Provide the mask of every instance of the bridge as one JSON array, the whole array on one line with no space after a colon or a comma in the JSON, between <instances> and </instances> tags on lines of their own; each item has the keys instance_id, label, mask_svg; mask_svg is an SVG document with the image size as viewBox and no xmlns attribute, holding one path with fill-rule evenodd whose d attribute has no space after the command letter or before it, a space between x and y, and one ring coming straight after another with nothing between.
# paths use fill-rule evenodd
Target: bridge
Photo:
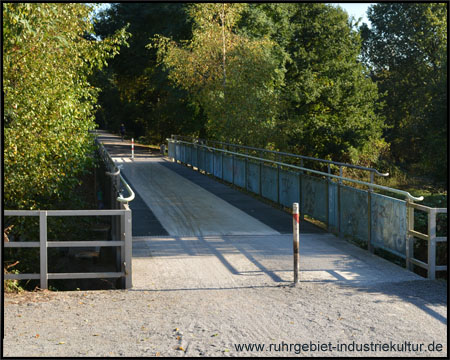
<instances>
[{"instance_id":1,"label":"bridge","mask_svg":"<svg viewBox=\"0 0 450 360\"><path fill-rule=\"evenodd\" d=\"M132 159L130 142L123 142L114 135L103 133L97 138L105 147L136 195L135 199L129 204L133 214L133 288L150 289L214 288L242 286L263 286L269 284L289 284L293 281L292 261L292 219L289 214L212 178L163 156L147 147L135 145ZM417 275L351 244L307 221L302 221L300 227L300 281L335 281L358 284L372 284L378 282L397 282L424 279Z\"/></svg>"},{"instance_id":2,"label":"bridge","mask_svg":"<svg viewBox=\"0 0 450 360\"><path fill-rule=\"evenodd\" d=\"M376 247L404 259L409 270L415 265L427 269L429 279L434 279L436 271L447 270L447 265L436 265L436 243L448 240L436 233L436 216L448 209L434 209L415 203L416 198L407 192L374 184L374 174L385 176L374 169L302 156L222 143L207 142L203 140L186 141L178 136L168 140L169 157L140 144L131 150L130 143L105 132L98 132L96 138L106 171L110 210L5 211L5 216L39 216L39 241L6 242L5 247L40 247L40 274L6 274L4 279L40 279L41 288L48 288L48 279L121 278L123 287L162 289L167 288L244 286L291 283L293 279L292 262L292 219L289 213L262 201L266 199L281 206L289 207L299 200L300 213L321 221L326 230L304 220L300 224L301 281L337 281L358 284L372 284L378 282L398 282L423 278L373 254ZM47 247L80 247L116 247L116 272L47 273ZM96 216L112 217L112 240L86 241L47 241L47 216ZM342 177L342 167L353 167L370 172L370 182ZM428 234L422 234L414 229L414 210L428 212ZM428 261L424 262L414 257L414 238L428 240ZM303 160L325 162L329 171L323 172L305 167ZM369 252L348 243L342 239L347 236L365 242ZM406 201L375 193L376 188L405 196ZM342 184L344 180L366 186L370 190L363 190ZM300 166L279 160L283 155L300 161ZM121 182L130 196L117 195ZM331 165L339 167L339 175L331 174Z\"/></svg>"}]
</instances>

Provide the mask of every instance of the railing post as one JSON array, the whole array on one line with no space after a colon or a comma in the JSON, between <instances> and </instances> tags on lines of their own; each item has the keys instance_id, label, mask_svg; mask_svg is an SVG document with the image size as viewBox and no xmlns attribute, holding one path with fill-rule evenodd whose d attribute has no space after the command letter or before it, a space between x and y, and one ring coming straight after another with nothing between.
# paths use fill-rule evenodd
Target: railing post
<instances>
[{"instance_id":1,"label":"railing post","mask_svg":"<svg viewBox=\"0 0 450 360\"><path fill-rule=\"evenodd\" d=\"M262 196L262 169L263 165L261 160L257 160L259 161L259 195Z\"/></svg>"},{"instance_id":2,"label":"railing post","mask_svg":"<svg viewBox=\"0 0 450 360\"><path fill-rule=\"evenodd\" d=\"M125 251L125 255L124 259L125 263L124 265L125 279L125 288L128 289L132 287L132 214L130 209L128 205L124 205L125 211L124 216L125 230L124 239L125 243L124 245Z\"/></svg>"},{"instance_id":3,"label":"railing post","mask_svg":"<svg viewBox=\"0 0 450 360\"><path fill-rule=\"evenodd\" d=\"M297 203L293 203L293 246L294 268L294 286L298 283L299 267L299 212L299 204Z\"/></svg>"},{"instance_id":4,"label":"railing post","mask_svg":"<svg viewBox=\"0 0 450 360\"><path fill-rule=\"evenodd\" d=\"M435 278L436 258L436 209L433 208L429 210L428 217L428 233L429 237L428 246L428 278L432 280L436 279Z\"/></svg>"},{"instance_id":5,"label":"railing post","mask_svg":"<svg viewBox=\"0 0 450 360\"><path fill-rule=\"evenodd\" d=\"M302 186L303 170L300 170L299 173L299 206L300 218L303 222L304 219L303 202ZM300 159L300 167L304 168L304 163L303 159Z\"/></svg>"},{"instance_id":6,"label":"railing post","mask_svg":"<svg viewBox=\"0 0 450 360\"><path fill-rule=\"evenodd\" d=\"M115 228L114 231L115 233L114 240L121 241L122 239L121 231L122 215L118 216L113 216ZM115 248L114 255L115 255L116 271L121 271L122 267L122 247L118 248ZM120 209L121 207L121 203L120 203L116 200L115 200L112 207L114 209Z\"/></svg>"},{"instance_id":7,"label":"railing post","mask_svg":"<svg viewBox=\"0 0 450 360\"><path fill-rule=\"evenodd\" d=\"M213 165L212 174L215 178L216 177L215 172L215 151L213 147L212 154Z\"/></svg>"},{"instance_id":8,"label":"railing post","mask_svg":"<svg viewBox=\"0 0 450 360\"><path fill-rule=\"evenodd\" d=\"M232 154L232 183L234 186L235 173L235 169L234 154ZM234 150L233 152L235 152Z\"/></svg>"},{"instance_id":9,"label":"railing post","mask_svg":"<svg viewBox=\"0 0 450 360\"><path fill-rule=\"evenodd\" d=\"M115 184L113 187L113 207L114 209L118 209L120 208L120 204L116 199L117 196L120 190L120 176L116 176L115 179ZM115 239L120 240L121 238L121 234L120 221L121 220L116 218L115 229L117 235Z\"/></svg>"},{"instance_id":10,"label":"railing post","mask_svg":"<svg viewBox=\"0 0 450 360\"><path fill-rule=\"evenodd\" d=\"M114 188L115 176L107 176L108 180L108 186L110 202L110 208L113 209L115 208L115 199L114 194L115 196ZM111 225L112 240L117 240L116 235L116 225L117 221L115 216L114 215L111 219Z\"/></svg>"},{"instance_id":11,"label":"railing post","mask_svg":"<svg viewBox=\"0 0 450 360\"><path fill-rule=\"evenodd\" d=\"M326 188L326 219L327 231L330 231L330 208L329 204L330 200L330 181L331 183L330 177L327 177ZM330 164L327 164L327 170L328 174L331 174L331 171Z\"/></svg>"},{"instance_id":12,"label":"railing post","mask_svg":"<svg viewBox=\"0 0 450 360\"><path fill-rule=\"evenodd\" d=\"M131 214L128 212L131 211L128 206L121 203L120 207L123 211L120 222L121 236L120 238L123 243L121 247L121 252L120 260L121 270L125 275L122 282L122 286L125 288L129 288L132 286L131 281L131 253L132 249L131 228Z\"/></svg>"},{"instance_id":13,"label":"railing post","mask_svg":"<svg viewBox=\"0 0 450 360\"><path fill-rule=\"evenodd\" d=\"M124 272L125 272L125 253L126 249L125 224L125 212L123 211L120 216L120 238L119 236L120 241L124 242L120 248L119 267L119 271ZM124 277L122 277L121 280L121 284L122 288L125 288L125 284L126 282ZM123 210L125 208L124 207L123 203L119 203L119 208Z\"/></svg>"},{"instance_id":14,"label":"railing post","mask_svg":"<svg viewBox=\"0 0 450 360\"><path fill-rule=\"evenodd\" d=\"M371 230L372 232L372 227L371 220L372 222L371 204L371 200L373 189L372 187L369 187L368 192L368 251L372 253L374 253L374 248L372 244L372 237ZM374 174L372 171L370 174L370 183L374 183Z\"/></svg>"},{"instance_id":15,"label":"railing post","mask_svg":"<svg viewBox=\"0 0 450 360\"><path fill-rule=\"evenodd\" d=\"M48 272L47 253L47 211L39 211L40 233L40 289L48 289L48 277L47 270Z\"/></svg>"},{"instance_id":16,"label":"railing post","mask_svg":"<svg viewBox=\"0 0 450 360\"><path fill-rule=\"evenodd\" d=\"M338 215L337 213L338 227L338 233L339 237L342 237L341 226L341 187L342 181L340 178L338 181L337 187L338 185L337 192L337 198L338 204L337 209ZM341 165L339 168L339 176L342 177L343 175L343 170Z\"/></svg>"},{"instance_id":17,"label":"railing post","mask_svg":"<svg viewBox=\"0 0 450 360\"><path fill-rule=\"evenodd\" d=\"M134 138L132 138L131 141L131 158L134 159Z\"/></svg>"},{"instance_id":18,"label":"railing post","mask_svg":"<svg viewBox=\"0 0 450 360\"><path fill-rule=\"evenodd\" d=\"M224 177L223 172L224 174L223 165L223 151L221 151L220 154L220 161L222 164L222 181ZM222 150L224 150L224 146L222 144Z\"/></svg>"},{"instance_id":19,"label":"railing post","mask_svg":"<svg viewBox=\"0 0 450 360\"><path fill-rule=\"evenodd\" d=\"M410 233L411 230L414 230L414 208L411 204L410 200L406 198L407 214L407 223L406 246L406 268L411 271L413 271L413 265L411 261L410 260L414 258L414 237Z\"/></svg>"},{"instance_id":20,"label":"railing post","mask_svg":"<svg viewBox=\"0 0 450 360\"><path fill-rule=\"evenodd\" d=\"M249 169L248 162L248 151L246 148L245 153L246 154L245 161L245 188L248 192L248 167Z\"/></svg>"},{"instance_id":21,"label":"railing post","mask_svg":"<svg viewBox=\"0 0 450 360\"><path fill-rule=\"evenodd\" d=\"M279 164L275 164L277 165L277 199L277 203L280 204L280 166ZM277 154L276 159L277 162L281 162L280 159L279 154L278 156Z\"/></svg>"}]
</instances>

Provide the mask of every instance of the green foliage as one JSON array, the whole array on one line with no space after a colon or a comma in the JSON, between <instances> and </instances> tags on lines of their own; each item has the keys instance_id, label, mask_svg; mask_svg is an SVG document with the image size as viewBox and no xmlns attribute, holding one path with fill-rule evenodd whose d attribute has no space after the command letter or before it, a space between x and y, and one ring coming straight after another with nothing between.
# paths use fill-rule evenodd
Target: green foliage
<instances>
[{"instance_id":1,"label":"green foliage","mask_svg":"<svg viewBox=\"0 0 450 360\"><path fill-rule=\"evenodd\" d=\"M23 291L24 290L21 285L20 287L19 280L4 280L4 286L3 288L5 293L19 293ZM18 270L13 269L9 271L7 270L4 271L4 274L19 274Z\"/></svg>"},{"instance_id":2,"label":"green foliage","mask_svg":"<svg viewBox=\"0 0 450 360\"><path fill-rule=\"evenodd\" d=\"M283 69L277 56L274 42L267 39L253 39L236 33L236 28L242 12L246 8L246 4L202 4L192 4L188 10L194 26L192 39L179 44L166 37L157 36L149 47L157 47L159 60L169 71L169 78L178 86L188 91L191 100L203 110L207 118L207 137L254 145L265 145L273 129L278 108L278 90L283 82Z\"/></svg>"},{"instance_id":3,"label":"green foliage","mask_svg":"<svg viewBox=\"0 0 450 360\"><path fill-rule=\"evenodd\" d=\"M3 45L4 133L4 204L6 209L32 209L65 207L71 200L71 191L79 182L78 178L93 161L88 155L93 152L92 138L87 131L95 127L94 118L95 104L99 89L92 87L87 78L94 70L107 64L107 59L117 54L120 44L124 43L127 35L122 28L115 35L98 42L92 35L92 25L89 19L92 7L85 4L17 3L3 4Z\"/></svg>"},{"instance_id":4,"label":"green foliage","mask_svg":"<svg viewBox=\"0 0 450 360\"><path fill-rule=\"evenodd\" d=\"M253 4L243 27L247 33L260 34L265 32L282 47L286 61L285 87L283 89L284 110L277 124L278 129L276 143L279 148L324 158L359 163L370 163L377 159L379 153L386 145L381 138L383 119L376 115L374 104L378 97L376 86L367 76L367 71L358 60L361 44L359 33L353 27L344 11L325 4L299 4Z\"/></svg>"},{"instance_id":5,"label":"green foliage","mask_svg":"<svg viewBox=\"0 0 450 360\"><path fill-rule=\"evenodd\" d=\"M105 90L100 99L103 106L97 120L115 131L121 122L125 122L129 131L137 137L160 140L173 133L220 139L383 168L394 165L400 169L411 163L409 170L445 177L446 145L446 8L445 4L385 3L372 6L369 15L373 28L358 27L341 8L319 3L181 4L123 4L113 5L99 17L96 27L102 36L107 36L129 22L132 35L130 46L96 77L96 83Z\"/></svg>"},{"instance_id":6,"label":"green foliage","mask_svg":"<svg viewBox=\"0 0 450 360\"><path fill-rule=\"evenodd\" d=\"M359 33L349 21L346 13L329 5L318 4L198 4L191 6L189 12L194 25L192 40L179 44L165 37L156 37L153 45L159 49L159 60L166 66L174 83L187 91L190 97L204 112L207 117L207 137L252 145L265 146L316 156L371 165L388 146L382 139L383 118L375 113L375 104L378 98L377 87L368 76L367 70L358 60L361 44Z\"/></svg>"},{"instance_id":7,"label":"green foliage","mask_svg":"<svg viewBox=\"0 0 450 360\"><path fill-rule=\"evenodd\" d=\"M364 40L363 59L372 69L372 77L378 84L380 92L384 94L385 105L380 113L384 116L389 127L386 133L386 138L391 144L392 159L415 175L431 175L434 179L442 181L446 179L447 169L447 5L443 3L381 3L369 7L368 17L372 24L371 29L363 25L362 32Z\"/></svg>"},{"instance_id":8,"label":"green foliage","mask_svg":"<svg viewBox=\"0 0 450 360\"><path fill-rule=\"evenodd\" d=\"M4 280L3 288L4 292L8 293L9 292L19 292L23 291L23 288L19 285L19 281L17 280ZM6 260L3 265L3 273L6 274L17 274L19 273L17 269L11 269L19 263L18 261L13 262L9 262ZM9 236L8 238L9 233L14 226L9 226L3 230L3 241L8 242L9 242Z\"/></svg>"}]
</instances>

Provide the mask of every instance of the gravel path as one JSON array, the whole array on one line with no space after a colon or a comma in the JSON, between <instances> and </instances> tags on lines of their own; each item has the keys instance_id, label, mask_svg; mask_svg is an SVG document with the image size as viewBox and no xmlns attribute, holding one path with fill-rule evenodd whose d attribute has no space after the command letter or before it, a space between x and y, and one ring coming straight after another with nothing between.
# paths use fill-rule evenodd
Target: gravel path
<instances>
[{"instance_id":1,"label":"gravel path","mask_svg":"<svg viewBox=\"0 0 450 360\"><path fill-rule=\"evenodd\" d=\"M249 343L274 344L323 343L332 345L358 343L396 343L428 344L433 342L443 344L442 352L343 352L331 351L301 352L302 356L447 356L446 299L446 284L436 281L407 281L400 283L379 283L371 287L350 286L337 282L304 282L295 287L287 285L227 289L158 291L136 290L57 292L44 291L24 294L6 294L4 324L5 336L3 345L4 356L54 356L59 357L76 356L296 356L294 344L289 352L285 344L285 351L236 351L235 344Z\"/></svg>"}]
</instances>

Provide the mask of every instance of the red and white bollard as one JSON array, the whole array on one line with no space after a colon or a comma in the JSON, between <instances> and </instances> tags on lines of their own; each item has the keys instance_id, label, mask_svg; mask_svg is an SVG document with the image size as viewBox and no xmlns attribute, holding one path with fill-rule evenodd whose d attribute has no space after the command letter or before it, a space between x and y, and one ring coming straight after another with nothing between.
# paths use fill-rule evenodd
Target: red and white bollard
<instances>
[{"instance_id":1,"label":"red and white bollard","mask_svg":"<svg viewBox=\"0 0 450 360\"><path fill-rule=\"evenodd\" d=\"M297 203L293 203L293 245L294 267L294 286L298 283L299 279L299 244L299 204Z\"/></svg>"},{"instance_id":2,"label":"red and white bollard","mask_svg":"<svg viewBox=\"0 0 450 360\"><path fill-rule=\"evenodd\" d=\"M132 138L131 141L131 150L132 154L131 158L134 159L134 138Z\"/></svg>"}]
</instances>

